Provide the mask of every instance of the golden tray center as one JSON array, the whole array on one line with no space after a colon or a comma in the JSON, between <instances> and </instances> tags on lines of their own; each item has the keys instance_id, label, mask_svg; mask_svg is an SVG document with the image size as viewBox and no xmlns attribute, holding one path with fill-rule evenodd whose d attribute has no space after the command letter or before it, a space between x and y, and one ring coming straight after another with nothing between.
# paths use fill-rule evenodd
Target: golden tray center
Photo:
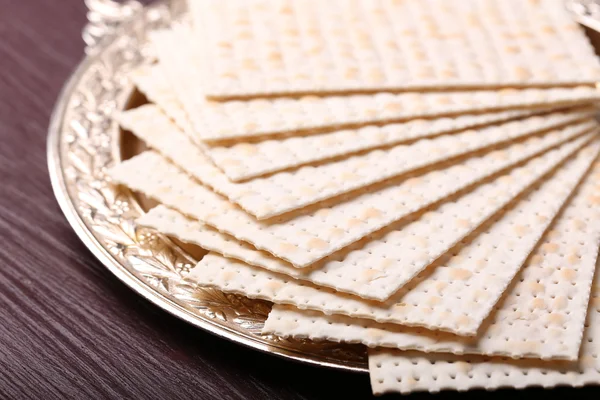
<instances>
[{"instance_id":1,"label":"golden tray center","mask_svg":"<svg viewBox=\"0 0 600 400\"><path fill-rule=\"evenodd\" d=\"M185 276L205 253L201 249L172 240L152 230L136 226L135 219L153 206L152 202L110 182L105 173L109 167L142 151L144 146L131 135L121 131L111 116L116 112L142 104L146 101L134 88L128 77L129 73L140 65L153 63L154 58L147 42L147 32L167 27L174 21L186 18L183 0L160 1L145 7L134 1L117 3L112 0L86 0L89 22L83 32L87 55L74 72L62 90L51 119L48 140L48 162L53 189L62 210L79 237L98 259L123 282L145 298L166 311L200 328L219 336L268 353L311 364L350 371L367 372L366 346L283 338L260 333L272 305L268 302L225 293L212 288L196 288L186 282ZM593 29L599 29L600 2L591 0L571 0L566 3L581 23Z\"/></svg>"}]
</instances>

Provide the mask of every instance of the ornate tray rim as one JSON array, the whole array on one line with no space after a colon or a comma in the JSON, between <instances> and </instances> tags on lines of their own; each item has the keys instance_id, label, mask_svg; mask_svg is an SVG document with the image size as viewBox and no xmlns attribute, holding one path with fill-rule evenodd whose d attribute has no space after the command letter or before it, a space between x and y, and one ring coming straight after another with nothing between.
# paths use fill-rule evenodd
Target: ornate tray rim
<instances>
[{"instance_id":1,"label":"ornate tray rim","mask_svg":"<svg viewBox=\"0 0 600 400\"><path fill-rule=\"evenodd\" d=\"M194 262L193 258L170 240L160 235L153 238L176 260L169 263L170 271L162 271L176 276L176 285L186 286L179 299L172 293L166 293L160 284L154 284L132 265L128 267L109 251L107 244L100 241L102 234L92 228L84 217L81 207L83 201L75 199L72 192L74 183L69 181L67 166L70 159L63 150L67 145L67 130L73 142L77 142L78 130L67 124L69 115L74 113L73 109L82 104L71 104L76 94L76 90L90 71L110 58L109 49L120 46L121 39L128 38L137 44L135 51L140 59L147 61L150 55L144 53L141 45L144 41L146 31L154 27L166 26L182 7L183 0L160 0L146 7L133 0L118 4L113 0L84 0L90 11L88 15L89 22L83 32L87 55L79 64L61 90L50 120L47 143L48 166L53 190L62 211L77 235L98 260L122 282L149 301L174 316L215 335L266 353L313 365L355 372L368 372L364 347L341 345L327 342L319 343L301 340L291 340L257 335L251 331L258 321L250 303L262 303L257 307L264 311L264 302L243 300L233 295L212 295L230 303L219 303L212 300L208 289L197 289L209 298L207 306L198 306L204 300L201 296L195 297L196 290L185 283L183 270ZM78 121L90 123L88 131L82 126L84 136L100 126L99 146L103 146L102 141L108 141L100 162L121 160L121 133L110 117L110 111L95 109L89 111L98 120L92 121L86 116ZM109 105L119 109L127 105L134 91L133 86L114 79L115 70L107 69L113 73L108 82L96 82L101 94L107 91L115 95L106 99ZM600 7L592 7L595 0L566 0L566 4L579 22L594 29L600 28ZM211 308L213 303L224 305L229 312L234 311L233 316L240 316L235 307L246 309L247 325L229 322L232 316ZM143 208L128 190L123 193L111 193L111 197L125 199L120 205L139 213ZM144 236L146 248L138 246L139 251L155 256L150 246L152 233ZM138 238L138 228L129 222L125 230L134 237L134 243ZM110 186L101 172L100 177L94 176L101 185ZM111 214L112 219L126 218L127 212ZM92 91L84 96L93 98L97 95ZM95 142L89 141L88 147L96 146ZM118 192L113 188L102 187L109 191ZM113 91L105 90L104 83ZM262 313L258 316L262 318L267 314ZM156 263L165 263L158 259ZM87 215L88 220L94 218Z\"/></svg>"},{"instance_id":2,"label":"ornate tray rim","mask_svg":"<svg viewBox=\"0 0 600 400\"><path fill-rule=\"evenodd\" d=\"M65 132L66 117L70 109L70 104L76 88L81 82L85 73L97 63L112 44L129 29L134 30L131 26L136 18L141 19L139 15L127 22L123 15L131 16L130 10L118 16L120 20L115 17L114 11L123 6L110 0L85 0L92 13L108 6L113 13L110 27L103 21L99 21L105 31L88 41L87 55L78 65L61 90L51 116L47 141L47 152L49 173L54 194L63 213L77 235L98 260L121 281L150 302L171 314L191 324L215 335L266 353L313 365L355 372L367 372L366 359L361 361L336 359L335 355L316 354L298 349L269 344L261 341L249 333L243 334L227 326L207 317L193 312L193 308L186 305L151 286L138 275L116 259L94 234L77 208L77 203L69 189L64 164L63 143ZM144 8L136 3L127 3L133 9L141 10L140 15L165 7L166 2L161 1ZM126 105L133 91L133 87L129 86L115 103L122 106ZM114 160L120 159L120 146L113 146L111 151ZM129 192L133 208L141 209ZM120 135L120 131L112 126L111 131L112 135ZM98 23L98 13L90 21ZM89 24L84 31L84 38L89 29Z\"/></svg>"}]
</instances>

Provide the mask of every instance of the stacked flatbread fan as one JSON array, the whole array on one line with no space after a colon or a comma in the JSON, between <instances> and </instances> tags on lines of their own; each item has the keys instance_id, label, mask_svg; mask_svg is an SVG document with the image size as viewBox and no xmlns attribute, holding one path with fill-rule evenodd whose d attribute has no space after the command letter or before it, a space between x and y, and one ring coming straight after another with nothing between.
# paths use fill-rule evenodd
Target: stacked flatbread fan
<instances>
[{"instance_id":1,"label":"stacked flatbread fan","mask_svg":"<svg viewBox=\"0 0 600 400\"><path fill-rule=\"evenodd\" d=\"M599 99L600 63L584 33L559 0L188 0L189 18L164 31L153 32L150 40L158 62L135 70L131 78L152 103L119 114L118 122L152 149L116 165L110 172L111 179L162 203L140 218L137 223L210 251L188 275L189 282L275 303L263 331L281 336L359 343L369 346L369 363L373 393L482 388L600 384L600 275L595 275L600 236L600 136L595 104Z\"/></svg>"}]
</instances>

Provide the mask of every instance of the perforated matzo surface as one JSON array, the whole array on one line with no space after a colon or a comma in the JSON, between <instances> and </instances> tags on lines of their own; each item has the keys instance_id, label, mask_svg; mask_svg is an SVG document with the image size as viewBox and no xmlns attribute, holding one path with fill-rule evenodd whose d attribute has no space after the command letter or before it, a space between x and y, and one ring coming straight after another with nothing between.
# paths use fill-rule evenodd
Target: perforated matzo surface
<instances>
[{"instance_id":1,"label":"perforated matzo surface","mask_svg":"<svg viewBox=\"0 0 600 400\"><path fill-rule=\"evenodd\" d=\"M240 143L230 146L215 146L210 148L207 153L211 158L226 174L232 180L247 179L264 174L357 152L399 143L411 140L465 129L477 126L503 122L510 119L531 115L535 111L518 111L514 110L487 114L440 118L429 120L418 120L404 123L379 126L370 126L354 130L338 131L330 133L303 137L296 137L280 140L270 140L257 143Z\"/></svg>"},{"instance_id":2,"label":"perforated matzo surface","mask_svg":"<svg viewBox=\"0 0 600 400\"><path fill-rule=\"evenodd\" d=\"M439 134L526 116L539 110L513 110L475 115L463 115L455 117L445 117L428 120L419 120L403 123L386 125L381 127L373 126L357 129L252 143L239 143L232 145L210 145L202 146L204 152L227 176L230 180L237 181L313 162L320 161L347 154ZM146 67L134 71L133 79L137 86L186 133L192 132L187 115L158 66ZM198 136L192 133L192 139L199 140Z\"/></svg>"},{"instance_id":3,"label":"perforated matzo surface","mask_svg":"<svg viewBox=\"0 0 600 400\"><path fill-rule=\"evenodd\" d=\"M132 71L131 76L133 82L136 86L146 97L150 101L157 104L192 140L199 144L199 140L194 140L197 136L182 105L178 94L164 76L164 75L157 65L144 65Z\"/></svg>"},{"instance_id":4,"label":"perforated matzo surface","mask_svg":"<svg viewBox=\"0 0 600 400\"><path fill-rule=\"evenodd\" d=\"M600 217L600 163L598 161L569 204L544 236L501 302L496 307L475 338L467 340L453 335L419 329L408 329L389 324L379 324L369 321L334 315L327 316L313 311L303 311L287 306L275 306L266 321L264 331L286 337L296 337L336 341L359 342L372 347L393 347L405 350L411 350L509 356L514 357L557 358L575 361L578 357L591 287L595 271L600 240L600 225L596 223Z\"/></svg>"},{"instance_id":5,"label":"perforated matzo surface","mask_svg":"<svg viewBox=\"0 0 600 400\"><path fill-rule=\"evenodd\" d=\"M176 25L172 30L153 33L152 39L161 62L158 67L178 94L194 126L197 137L205 141L220 141L276 134L296 134L313 130L333 130L358 124L386 122L454 114L460 114L514 108L519 109L551 105L581 103L600 100L600 92L592 87L476 91L464 92L393 94L383 93L372 95L330 96L323 97L307 96L297 99L252 99L245 101L211 102L204 97L201 71L207 62L197 52L197 41L192 40L189 28L184 25ZM152 86L142 85L147 88Z\"/></svg>"},{"instance_id":6,"label":"perforated matzo surface","mask_svg":"<svg viewBox=\"0 0 600 400\"><path fill-rule=\"evenodd\" d=\"M181 240L197 244L206 249L258 266L340 291L355 294L365 298L385 300L429 264L445 252L526 188L576 151L586 138L547 153L521 167L510 170L507 174L480 186L459 198L448 201L423 215L419 213L409 220L390 225L383 231L362 240L306 268L298 269L279 259L221 233L197 221L191 220L173 210L159 206L137 220L141 225L153 227L164 233L174 236Z\"/></svg>"},{"instance_id":7,"label":"perforated matzo surface","mask_svg":"<svg viewBox=\"0 0 600 400\"><path fill-rule=\"evenodd\" d=\"M420 391L437 392L441 390L495 389L505 387L521 388L533 386L550 387L565 385L577 387L592 384L600 384L600 277L597 273L592 288L579 360L574 363L562 361L514 360L506 360L481 356L463 356L382 349L369 349L369 367L372 389L375 394L381 394L385 392L400 392L404 393Z\"/></svg>"},{"instance_id":8,"label":"perforated matzo surface","mask_svg":"<svg viewBox=\"0 0 600 400\"><path fill-rule=\"evenodd\" d=\"M578 135L579 131L568 127L559 131L549 133L541 137L534 137L506 148L470 158L460 164L429 172L398 182L388 182L381 187L335 199L331 204L323 203L290 216L270 221L257 221L215 193L194 181L155 152L146 152L113 167L109 173L116 182L124 184L190 216L205 222L212 226L241 240L253 244L256 248L267 251L299 267L306 266L408 215L476 182Z\"/></svg>"},{"instance_id":9,"label":"perforated matzo surface","mask_svg":"<svg viewBox=\"0 0 600 400\"><path fill-rule=\"evenodd\" d=\"M206 42L206 56L211 68L208 72L206 94L216 96L234 96L302 92L324 92L419 88L503 86L545 84L555 85L597 81L600 77L599 62L581 27L571 19L562 0L465 0L449 2L444 0L274 0L195 0L190 3L199 33L198 40Z\"/></svg>"},{"instance_id":10,"label":"perforated matzo surface","mask_svg":"<svg viewBox=\"0 0 600 400\"><path fill-rule=\"evenodd\" d=\"M536 116L495 126L427 139L422 139L413 144L396 146L388 150L376 150L369 153L314 167L308 166L300 169L240 183L231 182L178 127L155 105L145 105L122 113L118 117L120 124L200 181L239 205L246 211L260 219L268 218L306 206L422 167L499 143L524 136L589 116L591 111L569 112L559 112L541 116ZM590 127L584 121L578 128Z\"/></svg>"},{"instance_id":11,"label":"perforated matzo surface","mask_svg":"<svg viewBox=\"0 0 600 400\"><path fill-rule=\"evenodd\" d=\"M282 304L290 304L302 308L387 322L444 330L461 335L474 335L477 329L493 307L585 172L598 153L599 143L597 142L580 152L578 157L559 170L553 178L531 191L502 214L495 217L476 231L455 250L438 260L385 303L369 301L291 279L284 276L210 253L203 258L188 276L190 280L201 285L214 286L226 292L240 293L252 298L260 298Z\"/></svg>"}]
</instances>

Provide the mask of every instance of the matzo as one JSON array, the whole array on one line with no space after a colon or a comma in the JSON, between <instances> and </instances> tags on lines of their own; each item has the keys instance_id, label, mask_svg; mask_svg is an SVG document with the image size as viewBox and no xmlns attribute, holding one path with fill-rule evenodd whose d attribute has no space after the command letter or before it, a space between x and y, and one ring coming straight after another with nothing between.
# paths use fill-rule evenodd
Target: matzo
<instances>
[{"instance_id":1,"label":"matzo","mask_svg":"<svg viewBox=\"0 0 600 400\"><path fill-rule=\"evenodd\" d=\"M198 184L186 174L154 152L145 152L108 170L114 181L140 191L164 204L202 221L241 240L252 244L258 249L267 251L299 267L304 267L414 212L440 200L483 179L530 158L581 134L580 130L569 127L538 137L534 137L517 144L470 158L460 164L420 174L408 179L388 182L364 192L334 199L329 203L322 203L292 215L269 221L258 221L204 186Z\"/></svg>"},{"instance_id":2,"label":"matzo","mask_svg":"<svg viewBox=\"0 0 600 400\"><path fill-rule=\"evenodd\" d=\"M296 309L286 306L275 306L265 324L264 331L282 336L288 336L335 341L360 342L371 347L393 347L405 350L416 350L430 352L444 352L508 356L513 357L556 358L576 360L579 352L590 291L593 281L600 242L600 225L594 222L600 220L600 161L596 163L573 198L540 242L520 273L514 280L503 299L497 305L474 339L466 339L452 335L418 329L409 329L390 324L378 324L371 321Z\"/></svg>"},{"instance_id":3,"label":"matzo","mask_svg":"<svg viewBox=\"0 0 600 400\"><path fill-rule=\"evenodd\" d=\"M130 72L132 81L139 91L143 93L149 101L157 104L178 126L182 130L197 144L201 144L196 135L186 112L181 103L180 96L164 77L158 66L154 65L144 65Z\"/></svg>"},{"instance_id":4,"label":"matzo","mask_svg":"<svg viewBox=\"0 0 600 400\"><path fill-rule=\"evenodd\" d=\"M577 360L582 339L590 289L593 282L600 242L600 225L594 222L600 221L600 161L595 165L573 198L540 242L523 268L474 339L467 339L452 335L420 329L409 329L390 324L378 324L368 320L361 320L335 315L328 316L314 311L303 311L287 306L274 306L265 324L263 332L286 337L321 339L340 342L359 342L372 347L392 347L404 350L477 354L498 356Z\"/></svg>"},{"instance_id":5,"label":"matzo","mask_svg":"<svg viewBox=\"0 0 600 400\"><path fill-rule=\"evenodd\" d=\"M359 129L342 131L303 137L296 137L280 140L270 140L257 143L240 143L230 146L211 146L206 153L213 161L231 180L239 181L311 163L318 162L362 151L400 143L425 137L434 136L490 124L501 123L511 119L528 116L535 113L534 111L521 111L513 110L487 114L437 118L432 120L417 120L404 123L364 127Z\"/></svg>"},{"instance_id":6,"label":"matzo","mask_svg":"<svg viewBox=\"0 0 600 400\"><path fill-rule=\"evenodd\" d=\"M410 326L419 326L446 331L461 335L474 335L533 249L540 238L598 154L600 143L596 142L581 151L578 157L557 172L553 179L545 182L514 203L502 214L496 216L477 230L452 251L439 259L386 302L374 302L295 280L282 275L209 253L198 264L188 276L191 281L203 286L211 286L227 292L239 293L251 298L260 298L279 304L287 304L332 314L338 314ZM520 229L523 225L529 229Z\"/></svg>"},{"instance_id":7,"label":"matzo","mask_svg":"<svg viewBox=\"0 0 600 400\"><path fill-rule=\"evenodd\" d=\"M207 64L195 48L189 28L184 25L177 25L171 30L152 33L152 40L160 59L159 65L147 72L152 73L140 86L144 91L166 82L177 93L195 129L196 137L206 142L231 141L260 137L290 134L311 134L325 130L330 131L357 125L387 123L419 118L426 118L513 109L535 108L549 106L564 106L599 101L600 91L588 86L569 88L483 90L439 93L407 93L403 94L381 93L370 95L330 96L323 97L307 96L299 98L250 99L246 101L233 101L215 102L206 99L202 90L204 86L200 70Z\"/></svg>"},{"instance_id":8,"label":"matzo","mask_svg":"<svg viewBox=\"0 0 600 400\"><path fill-rule=\"evenodd\" d=\"M152 210L137 221L141 225L148 226L187 242L196 244L204 248L247 263L340 291L375 300L385 300L429 264L445 252L528 187L573 154L585 142L583 138L530 161L521 167L513 169L488 183L483 184L461 197L455 196L423 215L419 213L408 220L390 226L306 268L298 269L279 259L219 232L198 221L191 220L173 210L160 206Z\"/></svg>"},{"instance_id":9,"label":"matzo","mask_svg":"<svg viewBox=\"0 0 600 400\"><path fill-rule=\"evenodd\" d=\"M426 120L421 119L403 123L381 126L371 126L358 129L348 130L253 143L238 143L234 145L202 145L203 151L225 174L231 181L238 181L314 162L326 160L344 155L416 139L509 120L530 115L536 112L546 111L545 108L535 110L509 110L492 113L464 115ZM192 131L187 115L157 66L151 67L145 66L133 72L132 77L137 86L187 134ZM192 140L198 144L199 136L192 134Z\"/></svg>"},{"instance_id":10,"label":"matzo","mask_svg":"<svg viewBox=\"0 0 600 400\"><path fill-rule=\"evenodd\" d=\"M149 104L121 113L117 118L120 124L202 183L236 203L249 213L260 219L265 219L298 209L417 169L494 145L516 139L591 116L590 109L576 112L559 112L541 116L536 116L495 126L427 139L422 139L412 144L396 146L388 150L378 150L318 166L307 166L299 169L249 181L236 183L230 181L190 139L157 107ZM586 121L580 123L579 129L589 128L590 124Z\"/></svg>"},{"instance_id":11,"label":"matzo","mask_svg":"<svg viewBox=\"0 0 600 400\"><path fill-rule=\"evenodd\" d=\"M583 30L570 16L561 0L464 0L451 2L444 0L275 0L195 0L190 3L199 41L204 42L208 67L205 92L208 96L225 97L302 93L321 93L394 90L546 85L553 86L583 83L594 83L600 79L600 64Z\"/></svg>"},{"instance_id":12,"label":"matzo","mask_svg":"<svg viewBox=\"0 0 600 400\"><path fill-rule=\"evenodd\" d=\"M369 370L372 389L375 395L394 392L399 392L405 394L415 392L430 392L435 393L445 390L454 390L463 391L475 389L493 390L503 388L522 389L528 387L536 387L551 388L561 386L580 387L586 385L600 385L600 322L597 316L600 312L598 307L590 311L591 316L582 347L580 360L574 363L564 361L512 360L474 355L470 356L424 353L386 349L369 349Z\"/></svg>"},{"instance_id":13,"label":"matzo","mask_svg":"<svg viewBox=\"0 0 600 400\"><path fill-rule=\"evenodd\" d=\"M566 385L576 387L600 383L600 276L596 274L587 311L587 317L579 357L576 362L558 361L544 361L529 359L513 360L474 355L462 356L447 354L421 353L413 351L404 351L388 349L369 349L369 370L373 392L378 395L387 392L397 392L406 393L420 391L438 392L442 390L496 389L505 387L522 388L535 386L547 388Z\"/></svg>"}]
</instances>

